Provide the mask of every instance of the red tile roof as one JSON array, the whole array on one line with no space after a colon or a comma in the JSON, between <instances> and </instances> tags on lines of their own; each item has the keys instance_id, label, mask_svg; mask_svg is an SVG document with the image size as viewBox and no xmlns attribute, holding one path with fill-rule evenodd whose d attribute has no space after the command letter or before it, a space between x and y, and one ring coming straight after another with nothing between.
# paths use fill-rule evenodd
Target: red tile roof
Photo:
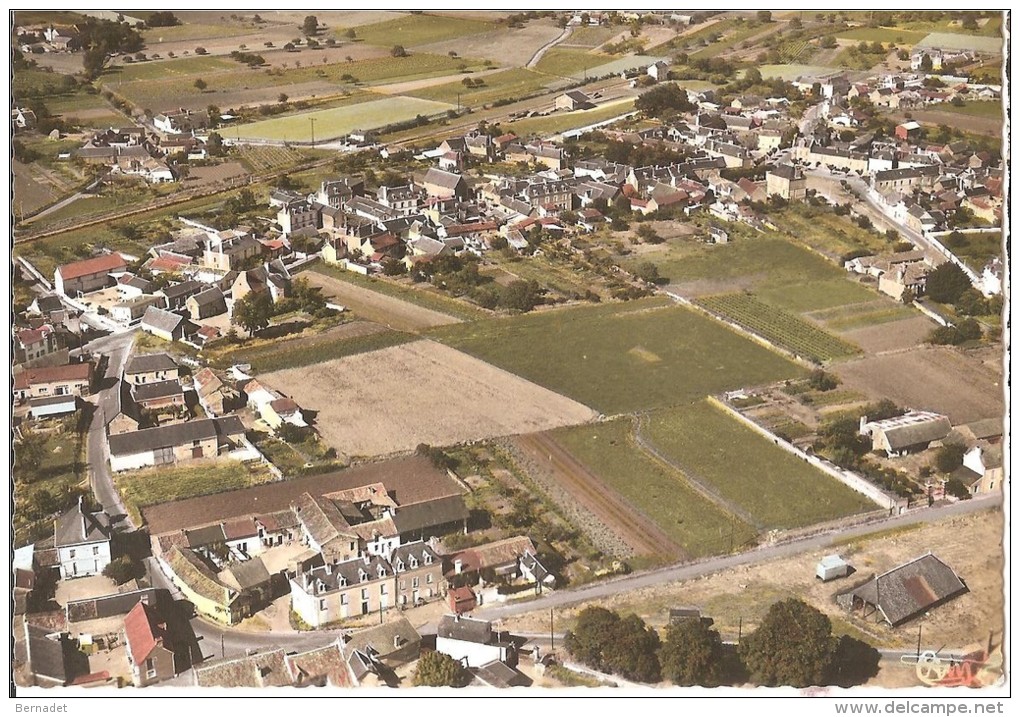
<instances>
[{"instance_id":1,"label":"red tile roof","mask_svg":"<svg viewBox=\"0 0 1020 717\"><path fill-rule=\"evenodd\" d=\"M37 329L24 329L17 332L17 339L22 346L28 346L39 342L52 332L52 328L47 325L45 325Z\"/></svg>"},{"instance_id":2,"label":"red tile roof","mask_svg":"<svg viewBox=\"0 0 1020 717\"><path fill-rule=\"evenodd\" d=\"M227 540L233 540L256 536L258 532L252 519L243 518L222 523L224 534Z\"/></svg>"},{"instance_id":3,"label":"red tile roof","mask_svg":"<svg viewBox=\"0 0 1020 717\"><path fill-rule=\"evenodd\" d=\"M146 660L156 646L162 646L169 650L165 623L160 622L155 610L144 602L139 602L129 612L124 619L125 632L133 663L137 665L144 665Z\"/></svg>"},{"instance_id":4,"label":"red tile roof","mask_svg":"<svg viewBox=\"0 0 1020 717\"><path fill-rule=\"evenodd\" d=\"M116 253L109 254L63 265L56 269L63 280L67 280L126 268L127 264L123 257Z\"/></svg>"},{"instance_id":5,"label":"red tile roof","mask_svg":"<svg viewBox=\"0 0 1020 717\"><path fill-rule=\"evenodd\" d=\"M86 381L90 379L92 366L89 362L50 367L43 367L27 369L15 375L15 389L26 389L36 384L60 381L75 381L79 380Z\"/></svg>"}]
</instances>

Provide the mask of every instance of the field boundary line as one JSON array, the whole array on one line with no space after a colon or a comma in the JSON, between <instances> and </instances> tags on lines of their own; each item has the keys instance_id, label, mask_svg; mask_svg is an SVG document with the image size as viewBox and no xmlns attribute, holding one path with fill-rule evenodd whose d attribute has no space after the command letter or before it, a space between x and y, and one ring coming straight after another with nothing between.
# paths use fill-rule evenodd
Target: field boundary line
<instances>
[{"instance_id":1,"label":"field boundary line","mask_svg":"<svg viewBox=\"0 0 1020 717\"><path fill-rule=\"evenodd\" d=\"M770 440L778 447L804 461L871 500L884 509L896 510L900 502L898 498L884 491L854 472L839 468L816 456L810 455L751 420L714 396L710 396L708 400L709 404Z\"/></svg>"},{"instance_id":2,"label":"field boundary line","mask_svg":"<svg viewBox=\"0 0 1020 717\"><path fill-rule=\"evenodd\" d=\"M633 435L637 446L651 457L670 469L679 473L688 485L707 500L726 512L735 516L754 528L761 534L767 527L759 521L747 511L722 496L715 488L710 486L701 476L661 453L643 434L644 422L647 414L638 414Z\"/></svg>"}]
</instances>

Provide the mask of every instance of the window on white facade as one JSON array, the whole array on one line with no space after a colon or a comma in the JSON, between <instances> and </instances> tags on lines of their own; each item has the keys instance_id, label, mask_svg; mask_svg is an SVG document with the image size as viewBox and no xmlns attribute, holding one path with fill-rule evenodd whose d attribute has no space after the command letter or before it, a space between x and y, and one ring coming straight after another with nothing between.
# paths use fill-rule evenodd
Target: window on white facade
<instances>
[{"instance_id":1,"label":"window on white facade","mask_svg":"<svg viewBox=\"0 0 1020 717\"><path fill-rule=\"evenodd\" d=\"M69 558L73 559L74 557L75 559L75 549L70 549L69 552Z\"/></svg>"},{"instance_id":2,"label":"window on white facade","mask_svg":"<svg viewBox=\"0 0 1020 717\"><path fill-rule=\"evenodd\" d=\"M98 555L100 551L99 546L94 546L93 549L93 555Z\"/></svg>"},{"instance_id":3,"label":"window on white facade","mask_svg":"<svg viewBox=\"0 0 1020 717\"><path fill-rule=\"evenodd\" d=\"M426 582L430 585L433 581L433 576L430 572L426 577Z\"/></svg>"},{"instance_id":4,"label":"window on white facade","mask_svg":"<svg viewBox=\"0 0 1020 717\"><path fill-rule=\"evenodd\" d=\"M326 608L326 600L324 599L320 599L319 604L319 609L321 610L325 610Z\"/></svg>"},{"instance_id":5,"label":"window on white facade","mask_svg":"<svg viewBox=\"0 0 1020 717\"><path fill-rule=\"evenodd\" d=\"M368 590L367 588L363 588L361 592L361 596L362 600L368 600L369 598Z\"/></svg>"},{"instance_id":6,"label":"window on white facade","mask_svg":"<svg viewBox=\"0 0 1020 717\"><path fill-rule=\"evenodd\" d=\"M152 678L156 676L156 671L154 662L152 658L147 658L145 668L146 666L146 673L148 678Z\"/></svg>"},{"instance_id":7,"label":"window on white facade","mask_svg":"<svg viewBox=\"0 0 1020 717\"><path fill-rule=\"evenodd\" d=\"M343 593L340 597L340 604L343 605L347 605L348 603L348 595Z\"/></svg>"},{"instance_id":8,"label":"window on white facade","mask_svg":"<svg viewBox=\"0 0 1020 717\"><path fill-rule=\"evenodd\" d=\"M380 594L382 595L386 595L387 593L387 585L384 583L380 585Z\"/></svg>"},{"instance_id":9,"label":"window on white facade","mask_svg":"<svg viewBox=\"0 0 1020 717\"><path fill-rule=\"evenodd\" d=\"M412 588L416 590L419 586L419 579L418 577L414 577L413 579L412 577Z\"/></svg>"}]
</instances>

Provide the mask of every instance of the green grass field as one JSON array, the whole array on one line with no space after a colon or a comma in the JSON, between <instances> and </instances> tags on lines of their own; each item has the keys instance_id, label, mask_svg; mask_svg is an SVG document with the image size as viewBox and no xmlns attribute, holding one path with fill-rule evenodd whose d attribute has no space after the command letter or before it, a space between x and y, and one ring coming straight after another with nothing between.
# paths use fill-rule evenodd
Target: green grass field
<instances>
[{"instance_id":1,"label":"green grass field","mask_svg":"<svg viewBox=\"0 0 1020 717\"><path fill-rule=\"evenodd\" d=\"M714 57L736 46L744 40L752 36L764 32L768 27L754 23L746 22L734 26L724 33L720 40L692 53L690 57L694 59L705 59Z\"/></svg>"},{"instance_id":2,"label":"green grass field","mask_svg":"<svg viewBox=\"0 0 1020 717\"><path fill-rule=\"evenodd\" d=\"M976 272L980 273L988 261L994 257L1003 257L1002 237L1001 233L993 232L978 234L969 234L965 235L964 243L951 249L954 253Z\"/></svg>"},{"instance_id":3,"label":"green grass field","mask_svg":"<svg viewBox=\"0 0 1020 717\"><path fill-rule=\"evenodd\" d=\"M967 116L979 117L1000 120L1004 118L1003 107L1001 101L974 101L972 102L966 102L960 106L955 105L951 103L943 103L934 107L937 111L946 112Z\"/></svg>"},{"instance_id":4,"label":"green grass field","mask_svg":"<svg viewBox=\"0 0 1020 717\"><path fill-rule=\"evenodd\" d=\"M220 72L236 70L242 66L230 59L210 56L196 56L192 57L141 62L111 67L103 72L101 84L118 84L142 81L164 81L174 79L182 79L195 78Z\"/></svg>"},{"instance_id":5,"label":"green grass field","mask_svg":"<svg viewBox=\"0 0 1020 717\"><path fill-rule=\"evenodd\" d=\"M737 293L705 297L698 300L699 304L716 314L723 316L779 346L803 358L818 362L851 356L860 353L860 348L833 335L793 314L763 303L748 294Z\"/></svg>"},{"instance_id":6,"label":"green grass field","mask_svg":"<svg viewBox=\"0 0 1020 717\"><path fill-rule=\"evenodd\" d=\"M554 47L545 53L534 69L540 72L556 76L570 78L576 75L582 75L587 70L606 64L615 58L611 55L596 53L580 49L570 49ZM596 76L592 73L588 72L588 76Z\"/></svg>"},{"instance_id":7,"label":"green grass field","mask_svg":"<svg viewBox=\"0 0 1020 717\"><path fill-rule=\"evenodd\" d=\"M729 280L749 282L751 291L759 298L778 307L795 312L810 311L872 300L877 296L874 292L846 278L844 271L824 258L773 234L741 238L724 245L709 245L670 241L663 252L646 254L631 263L632 267L641 261L650 261L656 264L660 274L676 284L700 280L725 281Z\"/></svg>"},{"instance_id":8,"label":"green grass field","mask_svg":"<svg viewBox=\"0 0 1020 717\"><path fill-rule=\"evenodd\" d=\"M464 107L479 107L503 99L520 98L542 90L551 79L546 75L523 68L515 68L475 78L484 82L483 86L472 88L465 87L461 79L405 93L407 96L455 105L459 101Z\"/></svg>"},{"instance_id":9,"label":"green grass field","mask_svg":"<svg viewBox=\"0 0 1020 717\"><path fill-rule=\"evenodd\" d=\"M60 429L46 434L39 467L31 470L22 465L18 457L19 447L14 445L15 468L13 474L13 484L15 544L21 545L48 534L52 537L53 523L49 518L50 512L62 511L71 506L76 498L75 488L86 479L87 466L84 461L84 436L75 430L76 415L59 421Z\"/></svg>"},{"instance_id":10,"label":"green grass field","mask_svg":"<svg viewBox=\"0 0 1020 717\"><path fill-rule=\"evenodd\" d=\"M782 79L788 81L793 81L802 76L808 77L825 76L838 72L832 67L818 65L792 64L767 64L759 66L759 70L763 78L768 79Z\"/></svg>"},{"instance_id":11,"label":"green grass field","mask_svg":"<svg viewBox=\"0 0 1020 717\"><path fill-rule=\"evenodd\" d=\"M588 110L558 113L545 117L528 118L509 123L505 126L520 136L532 134L539 135L548 135L588 126L589 125L619 117L633 111L633 99Z\"/></svg>"},{"instance_id":12,"label":"green grass field","mask_svg":"<svg viewBox=\"0 0 1020 717\"><path fill-rule=\"evenodd\" d=\"M574 71L570 76L577 80L594 77L618 76L622 72L647 66L659 60L669 59L660 55L644 55L628 56L610 60L594 66L589 66L586 71Z\"/></svg>"},{"instance_id":13,"label":"green grass field","mask_svg":"<svg viewBox=\"0 0 1020 717\"><path fill-rule=\"evenodd\" d=\"M899 47L909 48L915 45L925 37L926 33L920 31L886 27L872 28L861 27L835 32L836 39L872 42L891 43Z\"/></svg>"},{"instance_id":14,"label":"green grass field","mask_svg":"<svg viewBox=\"0 0 1020 717\"><path fill-rule=\"evenodd\" d=\"M581 307L440 327L429 331L429 336L611 415L688 402L711 393L803 375L801 367L743 337L711 319L657 297L625 303Z\"/></svg>"},{"instance_id":15,"label":"green grass field","mask_svg":"<svg viewBox=\"0 0 1020 717\"><path fill-rule=\"evenodd\" d=\"M893 243L883 234L862 228L847 217L836 215L831 209L811 207L805 203L792 204L782 211L770 213L770 219L791 241L805 245L830 257L835 260L852 251L864 249L876 254L890 251Z\"/></svg>"},{"instance_id":16,"label":"green grass field","mask_svg":"<svg viewBox=\"0 0 1020 717\"><path fill-rule=\"evenodd\" d=\"M214 494L270 482L273 478L267 467L259 463L245 464L228 459L214 462L207 461L185 466L164 466L114 474L114 483L130 516L137 524L141 524L141 508L152 505L193 497Z\"/></svg>"},{"instance_id":17,"label":"green grass field","mask_svg":"<svg viewBox=\"0 0 1020 717\"><path fill-rule=\"evenodd\" d=\"M369 44L390 47L398 44L407 47L411 47L455 39L459 37L492 31L499 28L496 24L465 18L422 14L404 16L383 22L355 27L356 39ZM346 28L336 30L337 37L346 39L344 35Z\"/></svg>"},{"instance_id":18,"label":"green grass field","mask_svg":"<svg viewBox=\"0 0 1020 717\"><path fill-rule=\"evenodd\" d=\"M265 120L232 128L235 135L243 138L294 141L308 141L311 137L312 127L311 120L315 121L314 130L316 139L335 138L358 129L373 129L389 124L413 119L418 115L431 116L452 109L451 105L414 98L400 97L390 97L349 106L316 111Z\"/></svg>"},{"instance_id":19,"label":"green grass field","mask_svg":"<svg viewBox=\"0 0 1020 717\"><path fill-rule=\"evenodd\" d=\"M441 293L436 290L424 287L416 288L391 280L378 277L368 277L320 262L314 265L310 270L383 294L445 314L468 321L489 317L493 315L477 306Z\"/></svg>"},{"instance_id":20,"label":"green grass field","mask_svg":"<svg viewBox=\"0 0 1020 717\"><path fill-rule=\"evenodd\" d=\"M996 54L1002 54L1003 39L999 36L983 36L941 32L934 32L929 34L918 43L918 47L927 47L947 49L970 50L987 53Z\"/></svg>"},{"instance_id":21,"label":"green grass field","mask_svg":"<svg viewBox=\"0 0 1020 717\"><path fill-rule=\"evenodd\" d=\"M634 442L630 418L622 418L611 422L556 431L553 436L577 458L678 543L692 558L728 552L732 530L734 547L738 547L755 537L753 529L704 498L686 483L683 476L651 457Z\"/></svg>"},{"instance_id":22,"label":"green grass field","mask_svg":"<svg viewBox=\"0 0 1020 717\"><path fill-rule=\"evenodd\" d=\"M770 528L795 528L872 509L876 506L859 494L786 452L707 401L701 401L690 405L652 413L647 424L647 435L663 453L714 486L724 497L749 512Z\"/></svg>"},{"instance_id":23,"label":"green grass field","mask_svg":"<svg viewBox=\"0 0 1020 717\"><path fill-rule=\"evenodd\" d=\"M810 317L815 320L824 323L827 328L833 331L846 331L912 318L918 316L915 310L898 303L880 300L880 301L849 305L811 313Z\"/></svg>"}]
</instances>

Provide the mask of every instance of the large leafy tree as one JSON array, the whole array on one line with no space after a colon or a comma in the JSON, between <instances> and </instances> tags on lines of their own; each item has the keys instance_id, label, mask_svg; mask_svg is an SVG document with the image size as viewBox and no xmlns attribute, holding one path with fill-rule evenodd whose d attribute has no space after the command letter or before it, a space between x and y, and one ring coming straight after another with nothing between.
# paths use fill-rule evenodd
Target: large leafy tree
<instances>
[{"instance_id":1,"label":"large leafy tree","mask_svg":"<svg viewBox=\"0 0 1020 717\"><path fill-rule=\"evenodd\" d=\"M650 116L662 118L681 113L693 111L695 107L689 100L686 90L672 83L658 85L640 95L635 102L635 108Z\"/></svg>"},{"instance_id":2,"label":"large leafy tree","mask_svg":"<svg viewBox=\"0 0 1020 717\"><path fill-rule=\"evenodd\" d=\"M773 604L759 627L739 645L740 655L753 681L760 685L804 687L825 684L829 677L837 645L833 637L829 617L798 599L788 599Z\"/></svg>"},{"instance_id":3,"label":"large leafy tree","mask_svg":"<svg viewBox=\"0 0 1020 717\"><path fill-rule=\"evenodd\" d=\"M926 291L929 297L936 302L952 304L956 302L971 285L969 278L959 266L950 262L946 262L927 274L926 281Z\"/></svg>"},{"instance_id":4,"label":"large leafy tree","mask_svg":"<svg viewBox=\"0 0 1020 717\"><path fill-rule=\"evenodd\" d=\"M461 687L466 684L468 675L462 664L446 654L438 652L427 652L419 660L413 678L413 686L426 687Z\"/></svg>"},{"instance_id":5,"label":"large leafy tree","mask_svg":"<svg viewBox=\"0 0 1020 717\"><path fill-rule=\"evenodd\" d=\"M233 322L241 326L251 335L269 326L270 320L273 314L274 306L272 299L268 291L249 293L235 303L233 309Z\"/></svg>"},{"instance_id":6,"label":"large leafy tree","mask_svg":"<svg viewBox=\"0 0 1020 717\"><path fill-rule=\"evenodd\" d=\"M718 686L722 682L723 646L719 632L712 629L702 621L697 619L683 621L669 626L660 654L663 676L677 686Z\"/></svg>"},{"instance_id":7,"label":"large leafy tree","mask_svg":"<svg viewBox=\"0 0 1020 717\"><path fill-rule=\"evenodd\" d=\"M642 682L658 682L661 672L657 654L660 644L659 635L635 614L622 618L615 612L599 607L589 607L580 612L574 629L565 636L565 647L575 659L596 670L617 674L627 679Z\"/></svg>"}]
</instances>

